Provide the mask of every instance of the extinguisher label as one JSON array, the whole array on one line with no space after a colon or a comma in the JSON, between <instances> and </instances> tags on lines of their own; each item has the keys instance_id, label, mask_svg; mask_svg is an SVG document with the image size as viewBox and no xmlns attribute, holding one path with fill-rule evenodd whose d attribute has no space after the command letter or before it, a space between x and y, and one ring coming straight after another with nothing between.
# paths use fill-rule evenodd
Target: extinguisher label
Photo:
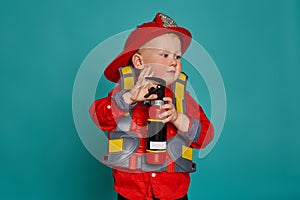
<instances>
[{"instance_id":1,"label":"extinguisher label","mask_svg":"<svg viewBox=\"0 0 300 200\"><path fill-rule=\"evenodd\" d=\"M166 142L156 142L150 141L150 149L154 149L165 150L166 148Z\"/></svg>"}]
</instances>

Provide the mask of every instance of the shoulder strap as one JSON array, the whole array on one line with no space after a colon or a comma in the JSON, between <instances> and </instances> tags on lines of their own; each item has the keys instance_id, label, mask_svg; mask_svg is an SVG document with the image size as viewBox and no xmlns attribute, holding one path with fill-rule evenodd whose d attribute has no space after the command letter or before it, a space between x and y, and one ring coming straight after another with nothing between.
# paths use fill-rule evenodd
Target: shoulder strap
<instances>
[{"instance_id":1,"label":"shoulder strap","mask_svg":"<svg viewBox=\"0 0 300 200\"><path fill-rule=\"evenodd\" d=\"M122 66L124 67L120 67L119 69L121 80L121 88L124 89L130 89L134 86L135 82L135 76L133 68L130 66Z\"/></svg>"},{"instance_id":2,"label":"shoulder strap","mask_svg":"<svg viewBox=\"0 0 300 200\"><path fill-rule=\"evenodd\" d=\"M176 110L181 113L185 113L186 111L185 93L186 89L186 84L188 77L184 72L181 72L181 73L178 79L175 81L173 90Z\"/></svg>"}]
</instances>

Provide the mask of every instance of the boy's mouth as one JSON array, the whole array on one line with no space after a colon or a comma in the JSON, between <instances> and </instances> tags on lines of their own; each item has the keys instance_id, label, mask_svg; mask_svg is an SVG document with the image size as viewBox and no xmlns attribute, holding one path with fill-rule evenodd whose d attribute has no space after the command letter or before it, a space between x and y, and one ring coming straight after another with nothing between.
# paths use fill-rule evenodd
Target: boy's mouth
<instances>
[{"instance_id":1,"label":"boy's mouth","mask_svg":"<svg viewBox=\"0 0 300 200\"><path fill-rule=\"evenodd\" d=\"M175 73L175 70L170 70L168 71L166 72L168 73Z\"/></svg>"}]
</instances>

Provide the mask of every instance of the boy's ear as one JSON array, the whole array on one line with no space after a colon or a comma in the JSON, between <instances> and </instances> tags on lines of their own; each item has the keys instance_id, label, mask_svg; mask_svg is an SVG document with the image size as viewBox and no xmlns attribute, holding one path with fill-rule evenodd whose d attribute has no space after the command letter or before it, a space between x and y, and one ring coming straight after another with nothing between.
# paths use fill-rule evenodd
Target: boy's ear
<instances>
[{"instance_id":1,"label":"boy's ear","mask_svg":"<svg viewBox=\"0 0 300 200\"><path fill-rule=\"evenodd\" d=\"M140 54L136 53L132 56L132 62L135 68L139 69L143 69L144 68L143 64L142 57Z\"/></svg>"}]
</instances>

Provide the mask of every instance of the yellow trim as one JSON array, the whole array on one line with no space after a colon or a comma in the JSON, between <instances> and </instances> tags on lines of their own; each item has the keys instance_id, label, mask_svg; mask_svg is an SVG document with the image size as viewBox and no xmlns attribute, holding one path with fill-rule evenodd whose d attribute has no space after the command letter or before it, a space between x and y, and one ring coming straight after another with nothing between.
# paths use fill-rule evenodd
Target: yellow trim
<instances>
[{"instance_id":1,"label":"yellow trim","mask_svg":"<svg viewBox=\"0 0 300 200\"><path fill-rule=\"evenodd\" d=\"M186 75L183 73L181 73L179 77L180 80L185 81L186 81Z\"/></svg>"},{"instance_id":2,"label":"yellow trim","mask_svg":"<svg viewBox=\"0 0 300 200\"><path fill-rule=\"evenodd\" d=\"M151 152L166 152L166 150L147 150L145 151L150 153Z\"/></svg>"},{"instance_id":3,"label":"yellow trim","mask_svg":"<svg viewBox=\"0 0 300 200\"><path fill-rule=\"evenodd\" d=\"M176 110L181 113L185 112L184 111L184 104L183 106L185 95L185 84L182 83L178 81L176 81L174 90L175 96L174 94L175 98L176 102L175 101L176 106ZM184 82L186 82L187 76L183 73L181 73L178 79Z\"/></svg>"},{"instance_id":4,"label":"yellow trim","mask_svg":"<svg viewBox=\"0 0 300 200\"><path fill-rule=\"evenodd\" d=\"M189 159L187 160L192 160L193 154L193 149L189 147L182 145L182 158Z\"/></svg>"},{"instance_id":5,"label":"yellow trim","mask_svg":"<svg viewBox=\"0 0 300 200\"><path fill-rule=\"evenodd\" d=\"M129 89L133 88L134 84L134 78L132 77L128 77L124 78L124 89Z\"/></svg>"},{"instance_id":6,"label":"yellow trim","mask_svg":"<svg viewBox=\"0 0 300 200\"><path fill-rule=\"evenodd\" d=\"M175 89L175 98L182 100L184 99L184 85L182 83L176 82Z\"/></svg>"},{"instance_id":7,"label":"yellow trim","mask_svg":"<svg viewBox=\"0 0 300 200\"><path fill-rule=\"evenodd\" d=\"M176 106L176 110L181 113L183 113L184 110L183 109L184 92L184 85L182 83L176 82L175 85L176 83L175 88L175 94Z\"/></svg>"},{"instance_id":8,"label":"yellow trim","mask_svg":"<svg viewBox=\"0 0 300 200\"><path fill-rule=\"evenodd\" d=\"M149 119L146 121L155 122L163 122L163 120L153 119Z\"/></svg>"},{"instance_id":9,"label":"yellow trim","mask_svg":"<svg viewBox=\"0 0 300 200\"><path fill-rule=\"evenodd\" d=\"M112 139L114 140L109 140L109 145L108 143L109 147L109 151L110 153L115 152L121 152L122 150L123 143L123 139Z\"/></svg>"},{"instance_id":10,"label":"yellow trim","mask_svg":"<svg viewBox=\"0 0 300 200\"><path fill-rule=\"evenodd\" d=\"M122 74L132 74L132 70L131 70L130 66L126 66L121 68L122 72Z\"/></svg>"},{"instance_id":11,"label":"yellow trim","mask_svg":"<svg viewBox=\"0 0 300 200\"><path fill-rule=\"evenodd\" d=\"M176 98L176 108L177 112L182 113L183 113L182 101L181 100L177 100Z\"/></svg>"}]
</instances>

